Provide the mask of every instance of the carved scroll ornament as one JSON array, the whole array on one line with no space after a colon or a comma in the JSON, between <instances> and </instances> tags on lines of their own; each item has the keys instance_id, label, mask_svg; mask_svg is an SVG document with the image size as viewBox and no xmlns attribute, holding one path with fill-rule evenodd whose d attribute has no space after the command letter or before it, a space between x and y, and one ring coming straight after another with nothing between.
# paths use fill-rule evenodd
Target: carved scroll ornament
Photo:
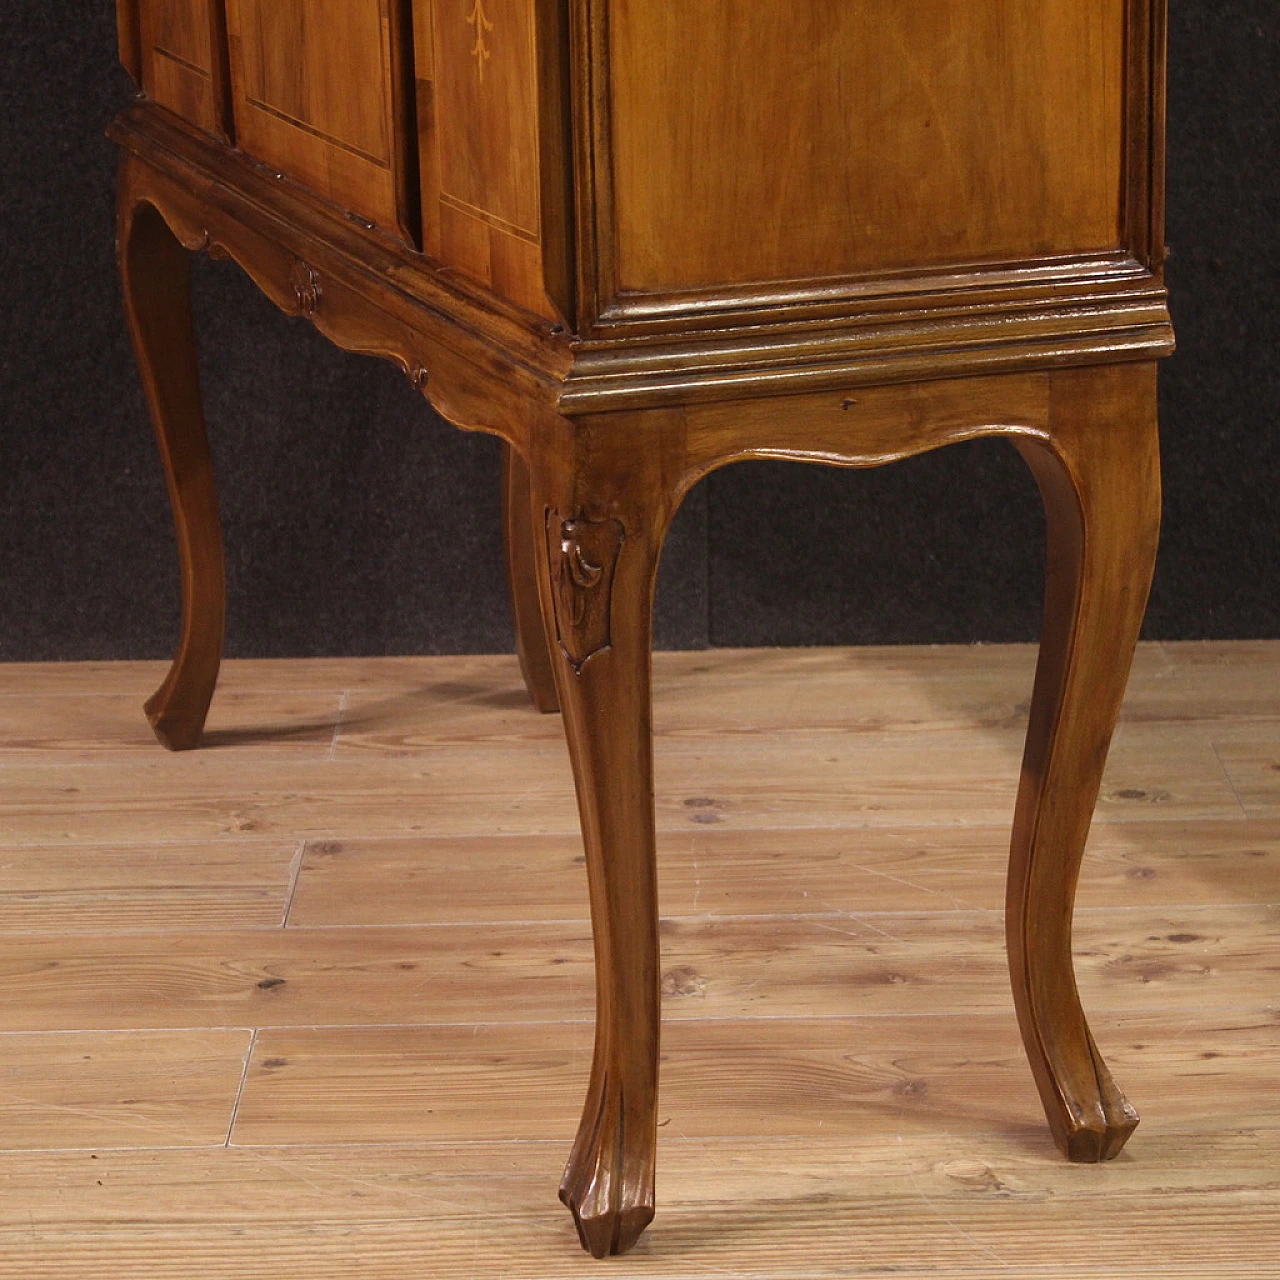
<instances>
[{"instance_id":1,"label":"carved scroll ornament","mask_svg":"<svg viewBox=\"0 0 1280 1280\"><path fill-rule=\"evenodd\" d=\"M319 274L308 263L298 260L292 266L290 279L299 311L306 316L314 315L319 309L322 298L322 291Z\"/></svg>"},{"instance_id":2,"label":"carved scroll ornament","mask_svg":"<svg viewBox=\"0 0 1280 1280\"><path fill-rule=\"evenodd\" d=\"M613 519L563 518L558 512L548 512L548 534L553 591L559 644L577 671L592 657L610 646L612 590L617 560L624 536L623 524Z\"/></svg>"}]
</instances>

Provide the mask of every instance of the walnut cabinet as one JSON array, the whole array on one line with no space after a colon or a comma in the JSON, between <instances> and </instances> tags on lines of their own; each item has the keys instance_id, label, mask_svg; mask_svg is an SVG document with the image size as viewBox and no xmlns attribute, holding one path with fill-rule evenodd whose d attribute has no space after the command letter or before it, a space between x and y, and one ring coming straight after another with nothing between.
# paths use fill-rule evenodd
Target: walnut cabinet
<instances>
[{"instance_id":1,"label":"walnut cabinet","mask_svg":"<svg viewBox=\"0 0 1280 1280\"><path fill-rule=\"evenodd\" d=\"M445 418L505 440L506 538L522 665L536 706L562 710L579 796L596 934L598 1031L590 1092L561 1193L595 1255L627 1249L652 1218L659 1003L649 678L651 596L665 529L685 492L717 466L759 456L865 467L978 436L1008 437L1034 471L1046 503L1048 540L1045 623L1013 827L1008 894L1009 961L1020 1026L1051 1129L1073 1160L1114 1156L1138 1121L1093 1045L1071 974L1070 923L1075 881L1148 590L1160 516L1154 365L1173 345L1162 275L1164 0L344 0L118 0L121 56L141 90L111 131L121 148L120 259L127 309L173 502L184 581L184 627L173 669L147 707L159 737L173 748L196 745L217 676L223 617L221 536L195 366L187 266L191 251L233 257L283 310L307 317L338 345L394 360Z\"/></svg>"}]
</instances>

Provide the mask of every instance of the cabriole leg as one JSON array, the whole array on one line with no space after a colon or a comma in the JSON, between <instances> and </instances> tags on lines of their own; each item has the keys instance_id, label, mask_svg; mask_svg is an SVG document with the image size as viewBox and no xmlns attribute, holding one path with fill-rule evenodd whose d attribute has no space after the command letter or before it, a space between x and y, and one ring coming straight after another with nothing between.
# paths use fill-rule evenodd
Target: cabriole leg
<instances>
[{"instance_id":1,"label":"cabriole leg","mask_svg":"<svg viewBox=\"0 0 1280 1280\"><path fill-rule=\"evenodd\" d=\"M1134 365L1067 371L1053 375L1050 444L1018 443L1044 495L1048 534L1045 619L1014 825L1007 899L1007 938L1012 984L1023 1040L1054 1137L1066 1155L1074 1161L1100 1161L1116 1156L1139 1120L1117 1087L1092 1040L1080 1002L1072 966L1071 923L1079 867L1151 584L1158 537L1160 494L1154 366Z\"/></svg>"},{"instance_id":2,"label":"cabriole leg","mask_svg":"<svg viewBox=\"0 0 1280 1280\"><path fill-rule=\"evenodd\" d=\"M612 476L604 466L546 476L534 484L533 511L546 536L539 540L540 584L553 647L553 665L575 777L589 876L597 977L596 1038L589 1090L579 1131L562 1183L561 1198L573 1214L584 1247L597 1257L629 1250L653 1217L660 996L650 684L652 599L660 550L673 504L645 463L632 457Z\"/></svg>"},{"instance_id":3,"label":"cabriole leg","mask_svg":"<svg viewBox=\"0 0 1280 1280\"><path fill-rule=\"evenodd\" d=\"M191 308L190 257L152 205L138 201L131 193L127 166L121 177L118 248L126 314L166 476L176 528L181 571L183 606L182 629L178 650L166 678L146 704L146 713L160 742L174 751L197 746L217 679L224 634L225 602L223 551L214 478L201 402Z\"/></svg>"},{"instance_id":4,"label":"cabriole leg","mask_svg":"<svg viewBox=\"0 0 1280 1280\"><path fill-rule=\"evenodd\" d=\"M504 442L502 470L503 526L510 597L514 616L516 649L520 667L533 706L540 712L551 713L559 710L552 663L544 630L538 593L538 568L534 543L535 531L530 521L530 486L528 470L524 460L510 444Z\"/></svg>"}]
</instances>

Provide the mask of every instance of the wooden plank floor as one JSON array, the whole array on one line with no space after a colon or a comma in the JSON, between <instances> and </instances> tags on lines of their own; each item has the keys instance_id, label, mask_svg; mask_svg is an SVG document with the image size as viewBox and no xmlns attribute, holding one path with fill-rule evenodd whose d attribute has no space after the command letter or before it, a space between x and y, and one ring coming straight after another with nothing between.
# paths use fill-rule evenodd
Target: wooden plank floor
<instances>
[{"instance_id":1,"label":"wooden plank floor","mask_svg":"<svg viewBox=\"0 0 1280 1280\"><path fill-rule=\"evenodd\" d=\"M655 671L665 1019L658 1218L634 1254L605 1264L585 1258L554 1195L589 1069L592 993L587 901L569 769L557 719L530 711L511 657L228 663L205 751L168 756L150 738L139 705L164 668L147 663L0 667L0 1278L40 1280L548 1277L1280 1277L1280 642L1143 647L1086 858L1076 927L1079 977L1096 1036L1144 1121L1126 1152L1108 1167L1070 1167L1052 1150L1016 1034L1001 941L1003 864L1034 657L1029 647L721 652L659 656Z\"/></svg>"}]
</instances>

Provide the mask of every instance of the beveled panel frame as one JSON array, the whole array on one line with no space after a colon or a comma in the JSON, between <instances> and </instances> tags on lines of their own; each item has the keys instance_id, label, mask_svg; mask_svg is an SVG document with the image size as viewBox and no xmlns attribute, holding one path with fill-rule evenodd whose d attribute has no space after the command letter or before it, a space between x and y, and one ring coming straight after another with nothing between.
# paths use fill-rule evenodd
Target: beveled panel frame
<instances>
[{"instance_id":1,"label":"beveled panel frame","mask_svg":"<svg viewBox=\"0 0 1280 1280\"><path fill-rule=\"evenodd\" d=\"M894 299L910 308L910 299L962 293L972 303L986 290L995 306L1010 288L1037 288L1046 299L1060 297L1064 285L1076 285L1086 294L1131 293L1142 285L1151 301L1163 300L1165 97L1167 0L1127 0L1125 11L1124 136L1120 194L1120 246L1119 250L993 262L960 262L927 272L912 270L647 293L623 293L619 283L610 56L610 15L616 0L571 0L571 28L576 206L578 333L600 343L656 335L832 317L861 309L866 301Z\"/></svg>"}]
</instances>

